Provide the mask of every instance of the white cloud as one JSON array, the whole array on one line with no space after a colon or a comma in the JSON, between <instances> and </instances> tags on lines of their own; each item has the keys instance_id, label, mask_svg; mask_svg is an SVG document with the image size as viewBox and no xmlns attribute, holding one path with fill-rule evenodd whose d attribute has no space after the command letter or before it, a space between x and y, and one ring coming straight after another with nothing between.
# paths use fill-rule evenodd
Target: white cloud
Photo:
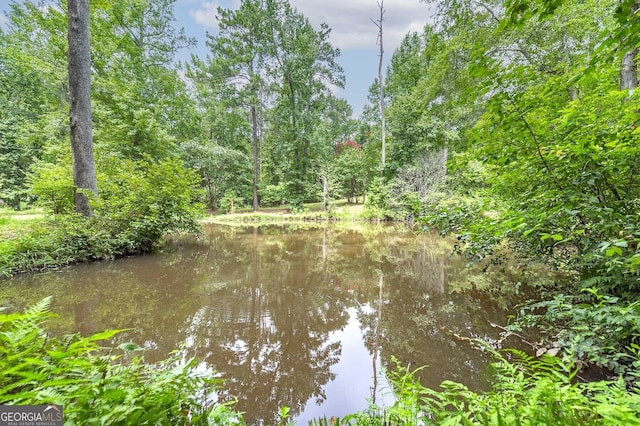
<instances>
[{"instance_id":1,"label":"white cloud","mask_svg":"<svg viewBox=\"0 0 640 426\"><path fill-rule=\"evenodd\" d=\"M189 14L195 21L197 23L207 28L217 28L218 24L216 19L217 7L220 5L213 1L211 2L203 1L198 9L190 9Z\"/></svg>"},{"instance_id":2,"label":"white cloud","mask_svg":"<svg viewBox=\"0 0 640 426\"><path fill-rule=\"evenodd\" d=\"M378 29L371 20L376 20L380 17L377 0L290 0L292 5L305 15L317 29L322 22L327 23L332 30L331 40L334 45L342 50L365 48L376 48L377 35ZM391 54L398 46L406 34L411 31L420 31L433 15L429 6L416 0L388 0L385 4L385 20L383 24L385 51ZM207 1L201 0L196 8L191 8L188 13L197 23L207 28L213 29L217 28L216 11L218 6L237 8L241 0L217 0ZM192 0L181 0L192 4Z\"/></svg>"},{"instance_id":3,"label":"white cloud","mask_svg":"<svg viewBox=\"0 0 640 426\"><path fill-rule=\"evenodd\" d=\"M229 8L236 9L240 6L241 0L221 1L217 0L209 1L205 1L183 0L183 2L192 3L197 3L199 4L198 8L190 8L189 14L195 21L197 23L207 28L214 29L218 29L218 22L216 17L217 13L217 9L220 5L225 8Z\"/></svg>"},{"instance_id":4,"label":"white cloud","mask_svg":"<svg viewBox=\"0 0 640 426\"><path fill-rule=\"evenodd\" d=\"M376 48L378 28L371 20L378 20L380 13L377 0L291 0L292 4L310 20L313 25L317 27L323 22L327 23L332 30L331 39L333 44L343 50L362 48ZM386 52L391 53L397 48L406 34L411 31L420 31L433 15L430 8L417 0L389 0L384 4L385 12L383 26L384 43Z\"/></svg>"},{"instance_id":5,"label":"white cloud","mask_svg":"<svg viewBox=\"0 0 640 426\"><path fill-rule=\"evenodd\" d=\"M5 13L0 12L0 27L5 28L6 28L6 24L8 23L8 18L3 14Z\"/></svg>"}]
</instances>

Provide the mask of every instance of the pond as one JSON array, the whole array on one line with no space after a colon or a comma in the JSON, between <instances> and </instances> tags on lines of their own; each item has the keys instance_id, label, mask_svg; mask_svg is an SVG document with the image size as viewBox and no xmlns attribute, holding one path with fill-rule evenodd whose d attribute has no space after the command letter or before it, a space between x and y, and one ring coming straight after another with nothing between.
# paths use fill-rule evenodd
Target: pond
<instances>
[{"instance_id":1,"label":"pond","mask_svg":"<svg viewBox=\"0 0 640 426\"><path fill-rule=\"evenodd\" d=\"M451 255L451 242L434 235L415 233L403 226L359 224L292 224L254 227L207 225L202 237L174 237L162 253L73 266L59 271L23 275L0 282L0 302L17 310L52 294L52 309L58 316L50 323L56 333L79 332L87 334L107 329L133 329L116 337L114 345L130 340L146 348L145 359L156 362L177 348L185 358L194 357L202 362L202 367L216 370L227 380L220 398L238 397L237 410L244 412L247 423L274 424L280 406L290 406L292 417L300 424L319 416L340 416L366 408L368 397L379 403L391 403L393 398L380 367L392 365L392 355L403 365L426 366L419 374L424 385L435 388L444 380L457 380L476 390L486 386L488 356L472 347L464 337L478 337L492 343L501 332L490 323L505 324L511 299L475 290L474 280L487 279L469 274L464 259Z\"/></svg>"}]
</instances>

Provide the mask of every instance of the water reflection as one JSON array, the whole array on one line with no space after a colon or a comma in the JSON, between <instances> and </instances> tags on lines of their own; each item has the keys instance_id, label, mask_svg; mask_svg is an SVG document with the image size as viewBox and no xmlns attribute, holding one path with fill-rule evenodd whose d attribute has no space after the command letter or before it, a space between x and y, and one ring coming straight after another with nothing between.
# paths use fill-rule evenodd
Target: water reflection
<instances>
[{"instance_id":1,"label":"water reflection","mask_svg":"<svg viewBox=\"0 0 640 426\"><path fill-rule=\"evenodd\" d=\"M505 312L480 293L456 293L450 291L462 278L462 260L450 257L447 243L435 237L416 235L401 227L362 225L353 230L343 225L321 226L301 225L233 228L211 225L201 239L185 237L172 241L165 253L67 268L59 272L23 276L0 283L0 294L4 302L17 310L47 295L54 295L53 309L59 315L54 324L56 331L89 333L108 328L132 328L115 342L133 340L149 349L145 357L154 362L178 347L186 357L195 357L228 379L222 398L239 397L237 409L246 412L246 421L273 425L280 406L288 406L301 423L320 415L342 415L367 408L366 397L389 402L388 385L379 369L395 355L403 365L430 366L421 372L423 383L435 387L444 379L458 380L474 388L482 387L487 359L451 334L492 338L497 334L487 321L504 322Z\"/></svg>"}]
</instances>

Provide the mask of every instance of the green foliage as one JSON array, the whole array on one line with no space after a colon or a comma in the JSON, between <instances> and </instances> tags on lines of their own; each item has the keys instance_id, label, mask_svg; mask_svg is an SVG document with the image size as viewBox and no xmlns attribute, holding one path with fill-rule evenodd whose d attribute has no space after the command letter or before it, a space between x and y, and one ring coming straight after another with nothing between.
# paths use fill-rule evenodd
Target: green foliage
<instances>
[{"instance_id":1,"label":"green foliage","mask_svg":"<svg viewBox=\"0 0 640 426\"><path fill-rule=\"evenodd\" d=\"M481 393L472 392L462 384L445 380L441 385L442 390L432 390L421 385L414 376L418 370L411 370L396 363L395 369L387 372L397 400L391 407L383 408L372 405L368 411L347 416L334 424L351 425L422 424L455 425L589 425L640 424L640 393L636 387L628 391L623 380L584 383L575 380L575 369L561 360L547 355L540 358L534 358L518 351L511 351L509 357L518 360L511 363L505 356L492 351L497 360L490 367L494 381L491 390ZM318 425L327 423L314 422Z\"/></svg>"},{"instance_id":2,"label":"green foliage","mask_svg":"<svg viewBox=\"0 0 640 426\"><path fill-rule=\"evenodd\" d=\"M40 164L34 170L29 180L31 192L37 199L36 204L41 206L56 215L61 214L70 214L74 209L74 187L70 161L65 161L55 165L49 164Z\"/></svg>"},{"instance_id":3,"label":"green foliage","mask_svg":"<svg viewBox=\"0 0 640 426\"><path fill-rule=\"evenodd\" d=\"M540 344L549 350L561 351L564 355L565 359L580 366L598 366L630 383L638 383L640 379L638 372L640 365L638 350L640 346L640 302L622 302L619 298L600 294L596 289L590 289L587 294L576 296L557 295L551 300L531 304L522 309L517 322L509 327L513 330L521 331L522 327L535 327L543 333L544 339Z\"/></svg>"},{"instance_id":4,"label":"green foliage","mask_svg":"<svg viewBox=\"0 0 640 426\"><path fill-rule=\"evenodd\" d=\"M197 116L193 102L188 96L186 86L172 62L178 49L195 45L195 40L187 37L183 29L177 29L174 24L174 0L115 0L92 8L91 20L92 46L92 92L94 129L97 153L113 153L128 158L142 158L145 154L157 159L174 155L179 141L195 137L198 131L194 122Z\"/></svg>"},{"instance_id":5,"label":"green foliage","mask_svg":"<svg viewBox=\"0 0 640 426\"><path fill-rule=\"evenodd\" d=\"M380 176L374 178L369 187L367 200L366 200L363 213L364 217L374 219L387 219L392 218L392 212L389 205L391 196L391 192L389 187Z\"/></svg>"},{"instance_id":6,"label":"green foliage","mask_svg":"<svg viewBox=\"0 0 640 426\"><path fill-rule=\"evenodd\" d=\"M235 8L218 8L220 31L215 35L209 35L206 43L211 55L204 61L196 58L186 67L197 91L197 100L204 113L203 122L205 135L218 145L254 155L253 173L263 196L260 201L267 206L287 202L293 210L299 210L303 203L317 199L317 184L320 172L331 160L333 143L348 135L352 111L345 101L334 97L329 89L333 84L341 88L344 83L341 67L335 62L340 52L329 43L330 30L324 23L319 30L314 29L303 15L286 1L244 0Z\"/></svg>"},{"instance_id":7,"label":"green foliage","mask_svg":"<svg viewBox=\"0 0 640 426\"><path fill-rule=\"evenodd\" d=\"M212 143L191 141L183 144L181 148L181 156L188 167L194 169L201 176L206 195L207 205L210 209L222 208L219 204L226 193L230 191L240 194L249 194L251 168L249 159L246 155L239 151L221 146Z\"/></svg>"},{"instance_id":8,"label":"green foliage","mask_svg":"<svg viewBox=\"0 0 640 426\"><path fill-rule=\"evenodd\" d=\"M364 154L360 145L351 141L347 141L336 146L337 152L331 175L341 187L341 196L345 197L350 200L364 195L365 185L367 176L365 164Z\"/></svg>"},{"instance_id":9,"label":"green foliage","mask_svg":"<svg viewBox=\"0 0 640 426\"><path fill-rule=\"evenodd\" d=\"M224 195L220 201L219 206L220 211L224 213L234 213L236 209L244 207L244 200L232 191L227 191Z\"/></svg>"},{"instance_id":10,"label":"green foliage","mask_svg":"<svg viewBox=\"0 0 640 426\"><path fill-rule=\"evenodd\" d=\"M96 222L104 224L103 228L111 232L112 238L119 239L121 243L116 248L116 254L150 251L166 232L176 231L197 232L199 228L197 221L197 216L202 207L194 202L199 198L198 180L194 172L185 168L180 160L169 159L159 162L145 161L137 162L112 158L100 163L98 180L101 190L99 197L94 203Z\"/></svg>"},{"instance_id":11,"label":"green foliage","mask_svg":"<svg viewBox=\"0 0 640 426\"><path fill-rule=\"evenodd\" d=\"M638 241L636 200L640 192L640 187L635 178L637 172L638 144L631 142L635 136L635 110L638 99L619 91L609 78L609 71L605 70L580 99L569 103L561 102L564 95L555 88L559 81L551 79L540 85L536 85L515 99L496 101L496 111L486 118L493 121L499 113L502 124L496 129L493 123L479 123L479 138L484 139L481 152L492 165L493 190L514 206L514 230L530 245L532 252L545 253L552 257L562 248L573 256L564 256L563 261L584 272L585 278L600 276L600 287L617 294L631 294L637 290L638 274L631 268ZM538 98L540 92L548 93L544 100ZM526 117L520 115L521 108L528 111Z\"/></svg>"},{"instance_id":12,"label":"green foliage","mask_svg":"<svg viewBox=\"0 0 640 426\"><path fill-rule=\"evenodd\" d=\"M448 192L431 192L422 201L420 223L427 229L437 229L442 235L460 232L465 234L465 238L473 235L477 240L488 236L483 229L490 229L494 231L500 221L500 210L496 209L497 205L491 200L481 196L469 196Z\"/></svg>"},{"instance_id":13,"label":"green foliage","mask_svg":"<svg viewBox=\"0 0 640 426\"><path fill-rule=\"evenodd\" d=\"M231 412L228 405L212 403L215 390L222 383L212 375L199 372L195 360L184 362L177 354L165 361L155 364L148 364L134 354L138 347L132 344L121 345L120 350L105 348L102 343L109 340L121 331L108 331L85 337L74 335L55 338L47 334L43 324L50 315L49 311L50 297L20 313L0 313L0 404L58 404L64 407L65 422L70 424L143 424L190 425L224 424L233 419L240 423L239 416Z\"/></svg>"},{"instance_id":14,"label":"green foliage","mask_svg":"<svg viewBox=\"0 0 640 426\"><path fill-rule=\"evenodd\" d=\"M596 1L545 1L515 2L488 1L483 9L455 1L439 2L438 19L442 27L426 27L422 33L407 36L394 58L389 73L389 128L392 133L390 155L398 188L387 205L404 205L405 193L416 191L400 173L411 168L416 156L430 147L445 145L452 149L446 186L438 189L448 195L420 195L421 207L412 209L424 215L423 223L446 232L460 231L468 248L477 251L490 250L490 246L508 238L515 248L529 256L545 259L556 267L579 273L587 287L594 285L605 292L630 298L637 296L640 280L638 215L640 150L637 140L639 93L619 90L620 64L596 58L602 44L628 43L630 2ZM616 42L603 41L603 34L616 28L625 34ZM542 14L545 20L531 18Z\"/></svg>"},{"instance_id":15,"label":"green foliage","mask_svg":"<svg viewBox=\"0 0 640 426\"><path fill-rule=\"evenodd\" d=\"M447 177L447 186L454 192L468 196L476 194L480 195L487 193L492 175L489 170L487 164L478 159L470 152L453 153L447 165L450 173Z\"/></svg>"},{"instance_id":16,"label":"green foliage","mask_svg":"<svg viewBox=\"0 0 640 426\"><path fill-rule=\"evenodd\" d=\"M52 220L36 223L31 231L10 240L0 247L0 275L10 275L24 271L49 269L80 261L106 258L149 251L159 243L163 235L169 232L199 232L197 218L202 206L194 202L201 196L194 171L183 168L181 161L170 159L159 162L110 159L102 162L98 178L101 190L97 199L92 200L94 216L85 220L73 214L60 215ZM53 192L60 187L54 182Z\"/></svg>"},{"instance_id":17,"label":"green foliage","mask_svg":"<svg viewBox=\"0 0 640 426\"><path fill-rule=\"evenodd\" d=\"M292 194L287 197L287 204L291 213L298 214L303 213L307 211L304 201L306 197L303 195L295 195L294 190L290 193Z\"/></svg>"},{"instance_id":18,"label":"green foliage","mask_svg":"<svg viewBox=\"0 0 640 426\"><path fill-rule=\"evenodd\" d=\"M277 206L285 204L286 195L285 191L286 189L284 184L285 183L281 182L277 185L265 185L259 189L259 194L262 206Z\"/></svg>"}]
</instances>

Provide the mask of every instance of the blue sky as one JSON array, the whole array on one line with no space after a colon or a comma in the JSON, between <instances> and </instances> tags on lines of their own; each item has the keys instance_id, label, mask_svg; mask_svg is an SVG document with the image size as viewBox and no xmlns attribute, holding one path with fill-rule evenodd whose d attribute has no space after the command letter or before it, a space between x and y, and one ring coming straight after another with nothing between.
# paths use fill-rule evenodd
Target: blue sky
<instances>
[{"instance_id":1,"label":"blue sky","mask_svg":"<svg viewBox=\"0 0 640 426\"><path fill-rule=\"evenodd\" d=\"M305 15L317 29L323 21L332 28L331 42L341 50L340 63L344 69L346 78L346 89L337 91L337 96L345 98L352 106L356 116L361 112L366 102L368 88L377 76L378 53L377 40L377 28L370 20L379 18L378 0L290 0L292 5ZM217 7L236 8L241 0L177 0L175 4L175 13L178 26L183 27L188 35L198 40L198 46L190 51L179 52L178 60L189 60L191 53L203 57L207 54L204 42L206 32L216 33L217 27L215 12ZM404 36L411 31L420 31L429 20L432 13L429 6L417 0L385 0L384 5L386 11L384 26L385 64L387 64ZM10 0L0 0L0 9L5 10ZM5 16L0 13L0 27L5 21Z\"/></svg>"}]
</instances>

